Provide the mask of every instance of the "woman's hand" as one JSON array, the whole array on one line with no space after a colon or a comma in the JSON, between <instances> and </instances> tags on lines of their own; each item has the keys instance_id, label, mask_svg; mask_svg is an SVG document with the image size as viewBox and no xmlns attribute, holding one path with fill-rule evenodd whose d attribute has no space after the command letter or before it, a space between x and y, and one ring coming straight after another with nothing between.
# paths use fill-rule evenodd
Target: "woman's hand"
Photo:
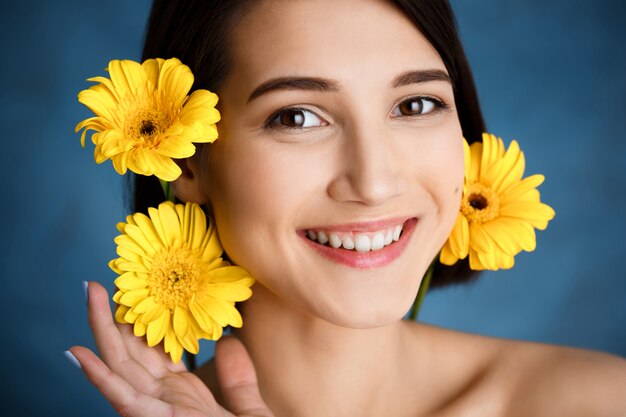
<instances>
[{"instance_id":1,"label":"woman's hand","mask_svg":"<svg viewBox=\"0 0 626 417\"><path fill-rule=\"evenodd\" d=\"M219 405L207 387L198 377L187 371L182 361L175 365L160 348L149 348L144 340L134 336L130 325L114 323L106 290L99 283L91 282L88 287L89 321L102 360L87 348L76 346L69 350L76 358L87 377L112 405L119 414L125 417L193 417L208 416L213 417L240 416L271 417L271 413L261 398L253 365L243 345L235 337L226 337L219 342L216 351L216 366L222 394L229 411Z\"/></svg>"}]
</instances>

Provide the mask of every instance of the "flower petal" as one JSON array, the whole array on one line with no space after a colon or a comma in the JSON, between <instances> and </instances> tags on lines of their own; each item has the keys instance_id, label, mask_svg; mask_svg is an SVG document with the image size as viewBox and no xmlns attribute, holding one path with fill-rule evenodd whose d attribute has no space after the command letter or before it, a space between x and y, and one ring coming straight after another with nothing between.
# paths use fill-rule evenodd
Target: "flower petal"
<instances>
[{"instance_id":1,"label":"flower petal","mask_svg":"<svg viewBox=\"0 0 626 417\"><path fill-rule=\"evenodd\" d=\"M499 160L499 168L498 177L494 182L493 188L499 193L521 180L525 169L525 160L523 152L522 153L516 140L513 140L510 145L503 159Z\"/></svg>"},{"instance_id":2,"label":"flower petal","mask_svg":"<svg viewBox=\"0 0 626 417\"><path fill-rule=\"evenodd\" d=\"M530 252L534 250L536 246L536 240L535 231L530 223L516 219L503 217L498 219L500 227L508 229L507 233L515 237L522 250Z\"/></svg>"},{"instance_id":3,"label":"flower petal","mask_svg":"<svg viewBox=\"0 0 626 417\"><path fill-rule=\"evenodd\" d=\"M115 311L115 319L118 323L122 323L124 324L128 322L124 320L124 318L125 314L129 311L129 307L122 305L118 305Z\"/></svg>"},{"instance_id":4,"label":"flower petal","mask_svg":"<svg viewBox=\"0 0 626 417\"><path fill-rule=\"evenodd\" d=\"M166 353L170 353L170 356L173 362L173 363L177 363L181 360L183 352L183 347L182 347L172 329L168 327L166 331L164 343L164 349Z\"/></svg>"},{"instance_id":5,"label":"flower petal","mask_svg":"<svg viewBox=\"0 0 626 417\"><path fill-rule=\"evenodd\" d=\"M163 64L159 75L158 88L163 96L167 98L173 108L180 108L185 100L189 91L193 84L194 78L190 69L176 58L172 58L166 60Z\"/></svg>"},{"instance_id":6,"label":"flower petal","mask_svg":"<svg viewBox=\"0 0 626 417\"><path fill-rule=\"evenodd\" d=\"M214 319L211 314L209 309L205 308L206 306L196 300L192 300L189 304L190 311L192 312L193 316L202 330L209 333L213 331L213 326L212 321L214 320L221 326L227 326L227 320L223 320L219 317Z\"/></svg>"},{"instance_id":7,"label":"flower petal","mask_svg":"<svg viewBox=\"0 0 626 417\"><path fill-rule=\"evenodd\" d=\"M196 148L189 139L178 135L171 135L169 136L165 136L158 147L158 153L163 156L180 159L187 158L194 155Z\"/></svg>"},{"instance_id":8,"label":"flower petal","mask_svg":"<svg viewBox=\"0 0 626 417\"><path fill-rule=\"evenodd\" d=\"M494 249L492 242L488 235L487 235L483 229L483 225L474 222L470 222L469 225L470 236L470 240L469 244L470 248L477 252L484 253L493 251Z\"/></svg>"},{"instance_id":9,"label":"flower petal","mask_svg":"<svg viewBox=\"0 0 626 417\"><path fill-rule=\"evenodd\" d=\"M123 99L127 96L135 95L138 86L144 84L146 79L144 70L139 63L129 60L114 60L110 61L107 69L110 75L112 83L119 96Z\"/></svg>"},{"instance_id":10,"label":"flower petal","mask_svg":"<svg viewBox=\"0 0 626 417\"><path fill-rule=\"evenodd\" d=\"M117 268L116 272L120 274L124 272L135 272L146 273L149 271L144 264L125 260L124 258L117 258L115 263L115 267Z\"/></svg>"},{"instance_id":11,"label":"flower petal","mask_svg":"<svg viewBox=\"0 0 626 417\"><path fill-rule=\"evenodd\" d=\"M173 319L173 327L175 334L179 337L184 337L187 332L189 327L187 314L186 310L178 306L176 306L174 310Z\"/></svg>"},{"instance_id":12,"label":"flower petal","mask_svg":"<svg viewBox=\"0 0 626 417\"><path fill-rule=\"evenodd\" d=\"M134 335L137 337L142 337L146 335L147 328L145 324L141 323L138 319L138 321L135 321L133 328Z\"/></svg>"},{"instance_id":13,"label":"flower petal","mask_svg":"<svg viewBox=\"0 0 626 417\"><path fill-rule=\"evenodd\" d=\"M212 296L224 300L234 302L244 301L250 298L252 294L252 290L248 287L243 285L238 285L230 283L220 283L216 284L212 284L209 291Z\"/></svg>"},{"instance_id":14,"label":"flower petal","mask_svg":"<svg viewBox=\"0 0 626 417\"><path fill-rule=\"evenodd\" d=\"M466 183L474 182L479 180L480 176L481 159L482 159L483 144L480 142L475 142L470 145L470 159L469 170L466 170Z\"/></svg>"},{"instance_id":15,"label":"flower petal","mask_svg":"<svg viewBox=\"0 0 626 417\"><path fill-rule=\"evenodd\" d=\"M125 292L120 299L120 304L130 307L134 306L144 299L149 296L149 289L136 289L138 290L133 290Z\"/></svg>"},{"instance_id":16,"label":"flower petal","mask_svg":"<svg viewBox=\"0 0 626 417\"><path fill-rule=\"evenodd\" d=\"M505 227L499 221L494 221L483 224L483 229L502 251L509 255L517 255L522 249L517 236L513 233L513 229Z\"/></svg>"},{"instance_id":17,"label":"flower petal","mask_svg":"<svg viewBox=\"0 0 626 417\"><path fill-rule=\"evenodd\" d=\"M161 221L161 225L165 234L166 242L169 247L180 245L182 241L181 230L181 226L180 221L176 212L172 205L161 203L159 206L159 217Z\"/></svg>"},{"instance_id":18,"label":"flower petal","mask_svg":"<svg viewBox=\"0 0 626 417\"><path fill-rule=\"evenodd\" d=\"M468 253L470 236L469 231L469 226L467 218L460 213L457 217L455 224L449 238L449 248L457 258L462 259L466 257Z\"/></svg>"},{"instance_id":19,"label":"flower petal","mask_svg":"<svg viewBox=\"0 0 626 417\"><path fill-rule=\"evenodd\" d=\"M141 236L135 234L133 238L146 252L148 254L153 256L156 252L164 247L165 241L163 241L157 232L153 223L149 217L142 213L136 213L131 217L141 232Z\"/></svg>"},{"instance_id":20,"label":"flower petal","mask_svg":"<svg viewBox=\"0 0 626 417\"><path fill-rule=\"evenodd\" d=\"M229 265L212 270L208 273L208 277L211 282L228 283L240 283L241 285L245 285L244 282L246 282L248 278L251 278L248 272L244 269L240 267L236 266ZM250 282L254 282L253 280Z\"/></svg>"},{"instance_id":21,"label":"flower petal","mask_svg":"<svg viewBox=\"0 0 626 417\"><path fill-rule=\"evenodd\" d=\"M147 81L155 88L158 86L158 82L159 74L161 68L164 61L163 59L147 59L141 64L146 74Z\"/></svg>"},{"instance_id":22,"label":"flower petal","mask_svg":"<svg viewBox=\"0 0 626 417\"><path fill-rule=\"evenodd\" d=\"M118 277L114 282L117 287L122 290L127 291L139 289L146 287L147 283L145 279L140 279L136 273L132 272L126 272Z\"/></svg>"},{"instance_id":23,"label":"flower petal","mask_svg":"<svg viewBox=\"0 0 626 417\"><path fill-rule=\"evenodd\" d=\"M169 310L165 309L160 317L150 322L147 326L147 337L148 345L152 347L159 343L164 337L166 332L169 327L170 314Z\"/></svg>"},{"instance_id":24,"label":"flower petal","mask_svg":"<svg viewBox=\"0 0 626 417\"><path fill-rule=\"evenodd\" d=\"M448 240L441 249L439 260L440 262L445 265L454 265L459 259L459 257L450 249L450 245Z\"/></svg>"},{"instance_id":25,"label":"flower petal","mask_svg":"<svg viewBox=\"0 0 626 417\"><path fill-rule=\"evenodd\" d=\"M547 226L548 221L553 219L555 215L554 210L549 206L543 203L527 202L522 201L511 204L504 205L500 207L500 212L501 216L506 217L515 218L527 221L540 230L544 230Z\"/></svg>"}]
</instances>

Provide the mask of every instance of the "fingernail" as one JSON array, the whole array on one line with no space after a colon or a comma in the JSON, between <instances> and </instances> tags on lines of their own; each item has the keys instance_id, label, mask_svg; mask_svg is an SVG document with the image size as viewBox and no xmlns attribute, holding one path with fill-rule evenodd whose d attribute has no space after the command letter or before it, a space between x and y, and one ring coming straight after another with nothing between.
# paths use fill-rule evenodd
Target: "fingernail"
<instances>
[{"instance_id":1,"label":"fingernail","mask_svg":"<svg viewBox=\"0 0 626 417\"><path fill-rule=\"evenodd\" d=\"M86 281L82 281L84 294L85 300L85 301L88 305L89 298L88 291L89 283Z\"/></svg>"},{"instance_id":2,"label":"fingernail","mask_svg":"<svg viewBox=\"0 0 626 417\"><path fill-rule=\"evenodd\" d=\"M68 350L64 351L64 353L65 356L72 364L80 369L82 368L80 363L72 353Z\"/></svg>"}]
</instances>

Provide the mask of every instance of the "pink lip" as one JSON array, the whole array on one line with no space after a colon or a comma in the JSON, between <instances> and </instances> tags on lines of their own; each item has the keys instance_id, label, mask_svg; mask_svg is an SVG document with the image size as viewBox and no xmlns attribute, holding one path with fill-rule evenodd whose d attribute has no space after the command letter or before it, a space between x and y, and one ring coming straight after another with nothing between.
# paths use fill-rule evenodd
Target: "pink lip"
<instances>
[{"instance_id":1,"label":"pink lip","mask_svg":"<svg viewBox=\"0 0 626 417\"><path fill-rule=\"evenodd\" d=\"M402 234L399 240L377 251L359 252L342 248L337 249L314 242L307 238L304 231L299 231L298 234L306 243L320 254L333 261L354 268L367 269L381 267L389 264L399 257L407 246L418 221L415 217L405 221ZM392 219L379 222L358 223L349 227L345 225L337 226L327 226L317 229L313 228L309 230L357 231L366 232L383 229L390 226L402 223L400 219Z\"/></svg>"}]
</instances>

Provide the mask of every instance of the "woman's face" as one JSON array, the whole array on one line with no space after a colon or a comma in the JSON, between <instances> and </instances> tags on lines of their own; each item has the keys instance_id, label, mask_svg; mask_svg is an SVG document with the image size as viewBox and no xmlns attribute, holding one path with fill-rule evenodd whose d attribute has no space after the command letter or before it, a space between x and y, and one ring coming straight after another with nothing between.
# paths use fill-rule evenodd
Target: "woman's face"
<instances>
[{"instance_id":1,"label":"woman's face","mask_svg":"<svg viewBox=\"0 0 626 417\"><path fill-rule=\"evenodd\" d=\"M231 260L247 269L263 286L282 299L334 324L351 327L379 326L402 317L412 303L425 270L445 242L457 216L463 175L462 135L449 79L442 59L411 22L387 1L340 0L285 1L269 0L254 9L233 33L233 68L219 94L223 120L219 123L220 139L206 148L198 177L202 195L210 202L223 245Z\"/></svg>"}]
</instances>

